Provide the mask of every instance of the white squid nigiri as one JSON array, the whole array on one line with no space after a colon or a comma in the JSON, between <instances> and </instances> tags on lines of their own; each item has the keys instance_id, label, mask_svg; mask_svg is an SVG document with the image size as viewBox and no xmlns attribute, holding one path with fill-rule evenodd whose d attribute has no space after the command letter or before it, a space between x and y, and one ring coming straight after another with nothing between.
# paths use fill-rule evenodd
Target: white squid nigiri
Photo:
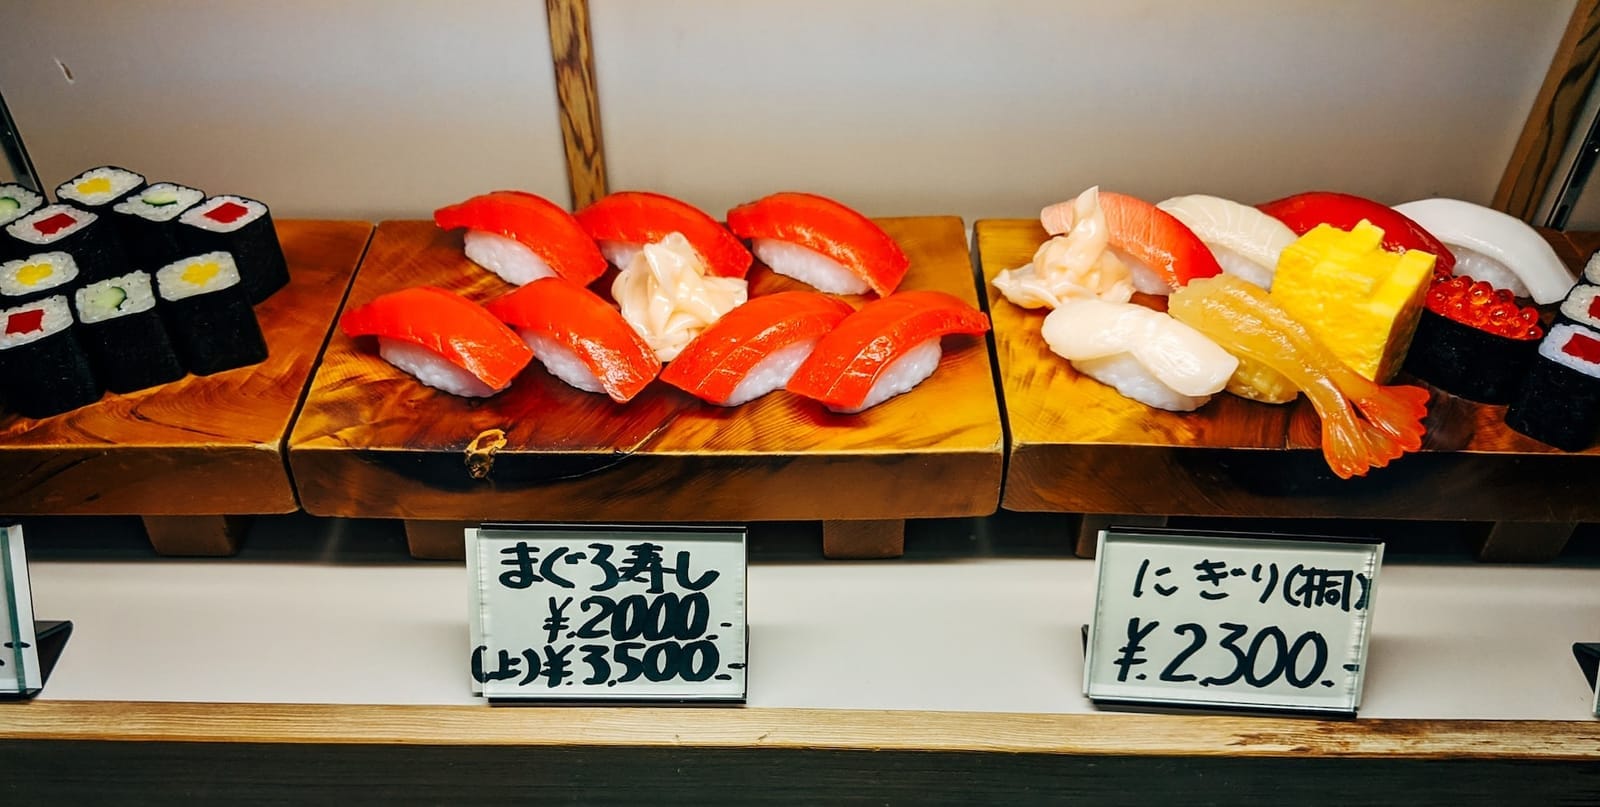
<instances>
[{"instance_id":1,"label":"white squid nigiri","mask_svg":"<svg viewBox=\"0 0 1600 807\"><path fill-rule=\"evenodd\" d=\"M1510 290L1517 297L1531 297L1537 304L1560 302L1577 282L1560 258L1538 232L1524 222L1503 212L1462 200L1442 198L1430 198L1397 205L1393 209L1412 219L1450 248L1456 259L1454 273Z\"/></svg>"},{"instance_id":2,"label":"white squid nigiri","mask_svg":"<svg viewBox=\"0 0 1600 807\"><path fill-rule=\"evenodd\" d=\"M1091 298L1075 298L1066 300L1045 319L1041 332L1051 350L1070 361L1077 370L1114 388L1123 395L1153 407L1175 411L1192 411L1205 403L1215 394L1222 391L1238 366L1238 360L1206 336L1166 314L1136 304L1109 302Z\"/></svg>"}]
</instances>

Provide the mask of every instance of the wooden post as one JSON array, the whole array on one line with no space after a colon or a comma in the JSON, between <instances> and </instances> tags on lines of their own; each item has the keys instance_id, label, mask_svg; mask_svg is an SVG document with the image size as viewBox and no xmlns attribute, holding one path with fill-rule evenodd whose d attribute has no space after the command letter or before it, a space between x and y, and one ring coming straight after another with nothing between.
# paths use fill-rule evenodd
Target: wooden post
<instances>
[{"instance_id":1,"label":"wooden post","mask_svg":"<svg viewBox=\"0 0 1600 807\"><path fill-rule=\"evenodd\" d=\"M587 0L546 0L548 22L561 125L565 147L569 185L574 209L584 207L607 194L607 185L597 86L595 77Z\"/></svg>"},{"instance_id":2,"label":"wooden post","mask_svg":"<svg viewBox=\"0 0 1600 807\"><path fill-rule=\"evenodd\" d=\"M240 541L248 528L249 518L245 516L219 516L143 516L142 521L148 538L157 554L168 556L229 556L237 553Z\"/></svg>"},{"instance_id":3,"label":"wooden post","mask_svg":"<svg viewBox=\"0 0 1600 807\"><path fill-rule=\"evenodd\" d=\"M409 552L413 558L435 560L464 560L465 550L463 531L467 528L479 526L479 522L422 520L408 519L404 522Z\"/></svg>"},{"instance_id":4,"label":"wooden post","mask_svg":"<svg viewBox=\"0 0 1600 807\"><path fill-rule=\"evenodd\" d=\"M875 559L901 557L904 553L905 520L828 520L823 522L823 553L829 559Z\"/></svg>"}]
</instances>

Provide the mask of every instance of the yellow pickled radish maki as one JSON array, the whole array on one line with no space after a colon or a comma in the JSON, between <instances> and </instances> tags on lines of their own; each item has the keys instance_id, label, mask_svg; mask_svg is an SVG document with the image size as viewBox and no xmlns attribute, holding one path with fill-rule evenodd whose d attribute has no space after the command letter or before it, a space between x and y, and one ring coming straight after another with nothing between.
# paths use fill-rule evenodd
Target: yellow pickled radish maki
<instances>
[{"instance_id":1,"label":"yellow pickled radish maki","mask_svg":"<svg viewBox=\"0 0 1600 807\"><path fill-rule=\"evenodd\" d=\"M1343 362L1366 378L1383 384L1399 370L1421 316L1436 257L1414 249L1391 253L1383 248L1384 231L1365 219L1348 232L1325 224L1313 228L1282 252L1271 293L1271 299L1307 328Z\"/></svg>"}]
</instances>

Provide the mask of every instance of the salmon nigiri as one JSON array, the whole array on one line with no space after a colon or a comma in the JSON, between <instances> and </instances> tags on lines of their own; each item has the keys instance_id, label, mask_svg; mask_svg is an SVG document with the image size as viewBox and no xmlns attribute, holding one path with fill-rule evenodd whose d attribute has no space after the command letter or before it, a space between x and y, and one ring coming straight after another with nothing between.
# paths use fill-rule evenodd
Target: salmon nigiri
<instances>
[{"instance_id":1,"label":"salmon nigiri","mask_svg":"<svg viewBox=\"0 0 1600 807\"><path fill-rule=\"evenodd\" d=\"M819 401L836 412L856 413L913 388L936 371L941 356L940 337L952 333L981 334L990 328L988 317L949 293L919 290L902 292L871 302L846 318L820 342L787 384L788 391Z\"/></svg>"},{"instance_id":2,"label":"salmon nigiri","mask_svg":"<svg viewBox=\"0 0 1600 807\"><path fill-rule=\"evenodd\" d=\"M784 387L813 350L819 340L853 312L853 308L842 300L818 293L794 291L760 296L732 310L697 336L663 371L660 379L710 403L726 406L736 406Z\"/></svg>"},{"instance_id":3,"label":"salmon nigiri","mask_svg":"<svg viewBox=\"0 0 1600 807\"><path fill-rule=\"evenodd\" d=\"M1222 269L1205 243L1177 218L1152 204L1128 195L1100 190L1098 202L1105 217L1110 247L1116 256L1131 268L1135 289L1148 294L1166 295L1196 278L1210 277L1221 273ZM1040 214L1041 223L1051 236L1069 233L1076 220L1074 201L1066 201L1046 207Z\"/></svg>"},{"instance_id":4,"label":"salmon nigiri","mask_svg":"<svg viewBox=\"0 0 1600 807\"><path fill-rule=\"evenodd\" d=\"M1350 369L1270 299L1267 292L1234 275L1194 281L1169 297L1169 314L1209 337L1235 355L1262 363L1285 376L1308 396L1322 420L1322 450L1331 469L1341 478L1365 475L1370 467L1382 467L1407 452L1420 449L1429 393L1418 386L1381 386Z\"/></svg>"},{"instance_id":5,"label":"salmon nigiri","mask_svg":"<svg viewBox=\"0 0 1600 807\"><path fill-rule=\"evenodd\" d=\"M606 262L593 241L566 210L537 195L520 191L495 191L435 210L434 222L443 229L467 228L463 249L469 259L513 284L520 285L542 277L559 276L585 286L604 274Z\"/></svg>"},{"instance_id":6,"label":"salmon nigiri","mask_svg":"<svg viewBox=\"0 0 1600 807\"><path fill-rule=\"evenodd\" d=\"M624 191L610 194L580 210L575 217L579 225L596 242L603 255L617 268L626 268L644 244L657 242L674 232L681 234L704 259L710 275L743 278L751 266L752 256L732 233L698 208L672 197L650 192Z\"/></svg>"},{"instance_id":7,"label":"salmon nigiri","mask_svg":"<svg viewBox=\"0 0 1600 807\"><path fill-rule=\"evenodd\" d=\"M870 219L843 204L819 195L796 192L780 192L731 209L727 215L729 229L740 238L750 239L755 256L775 272L798 279L822 291L839 294L860 294L870 290L885 297L897 288L909 267L909 260L894 239Z\"/></svg>"},{"instance_id":8,"label":"salmon nigiri","mask_svg":"<svg viewBox=\"0 0 1600 807\"><path fill-rule=\"evenodd\" d=\"M640 335L628 324L619 311L588 289L560 278L541 278L490 302L486 307L491 314L514 329L550 373L573 387L589 392L604 393L619 403L631 400L657 376L662 365Z\"/></svg>"},{"instance_id":9,"label":"salmon nigiri","mask_svg":"<svg viewBox=\"0 0 1600 807\"><path fill-rule=\"evenodd\" d=\"M349 337L377 336L380 356L426 385L460 396L487 397L506 388L532 358L532 351L509 329L480 305L446 290L425 285L385 294L346 312L340 318L340 329Z\"/></svg>"}]
</instances>

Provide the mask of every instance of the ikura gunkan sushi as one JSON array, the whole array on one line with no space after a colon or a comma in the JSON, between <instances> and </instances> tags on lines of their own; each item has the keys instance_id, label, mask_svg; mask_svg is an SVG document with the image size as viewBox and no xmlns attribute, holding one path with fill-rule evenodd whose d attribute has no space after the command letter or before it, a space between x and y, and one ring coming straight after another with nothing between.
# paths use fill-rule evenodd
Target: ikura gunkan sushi
<instances>
[{"instance_id":1,"label":"ikura gunkan sushi","mask_svg":"<svg viewBox=\"0 0 1600 807\"><path fill-rule=\"evenodd\" d=\"M112 207L112 216L131 266L142 271L153 271L184 256L186 251L178 218L184 212L202 201L205 195L201 190L163 181L126 197Z\"/></svg>"},{"instance_id":2,"label":"ikura gunkan sushi","mask_svg":"<svg viewBox=\"0 0 1600 807\"><path fill-rule=\"evenodd\" d=\"M67 204L56 204L41 208L14 221L6 227L6 232L14 239L21 242L27 253L62 251L71 255L77 265L81 282L93 282L126 272L124 254L111 225L105 217Z\"/></svg>"},{"instance_id":3,"label":"ikura gunkan sushi","mask_svg":"<svg viewBox=\"0 0 1600 807\"><path fill-rule=\"evenodd\" d=\"M425 285L385 294L346 312L340 317L340 328L348 337L377 336L380 357L425 384L458 396L487 397L507 388L532 358L532 352L520 337L483 307L449 291Z\"/></svg>"},{"instance_id":4,"label":"ikura gunkan sushi","mask_svg":"<svg viewBox=\"0 0 1600 807\"><path fill-rule=\"evenodd\" d=\"M135 172L113 166L102 166L88 170L58 186L56 190L57 200L64 202L70 202L86 209L94 210L102 208L108 209L114 204L145 187L145 177Z\"/></svg>"},{"instance_id":5,"label":"ikura gunkan sushi","mask_svg":"<svg viewBox=\"0 0 1600 807\"><path fill-rule=\"evenodd\" d=\"M28 417L41 418L59 414L97 401L102 396L102 389L92 370L89 360L73 331L73 319L65 296L56 295L33 303L0 310L0 396L10 408Z\"/></svg>"},{"instance_id":6,"label":"ikura gunkan sushi","mask_svg":"<svg viewBox=\"0 0 1600 807\"><path fill-rule=\"evenodd\" d=\"M644 389L659 373L662 365L650 347L617 310L587 288L559 278L540 278L486 304L487 311L517 332L550 374L572 386L588 392L605 394L618 403L626 403Z\"/></svg>"},{"instance_id":7,"label":"ikura gunkan sushi","mask_svg":"<svg viewBox=\"0 0 1600 807\"><path fill-rule=\"evenodd\" d=\"M1424 310L1403 367L1419 379L1455 395L1482 403L1503 404L1511 401L1537 351L1543 332L1536 309L1520 307L1509 290L1492 288L1488 283L1459 276L1435 279L1429 289Z\"/></svg>"},{"instance_id":8,"label":"ikura gunkan sushi","mask_svg":"<svg viewBox=\"0 0 1600 807\"><path fill-rule=\"evenodd\" d=\"M661 374L661 380L712 404L733 407L785 387L796 371L812 353L818 341L855 310L842 300L818 293L794 291L760 296L734 309L696 336Z\"/></svg>"},{"instance_id":9,"label":"ikura gunkan sushi","mask_svg":"<svg viewBox=\"0 0 1600 807\"><path fill-rule=\"evenodd\" d=\"M30 302L63 292L78 279L79 273L76 263L70 254L63 252L44 252L13 260L0 264L0 305L9 306Z\"/></svg>"},{"instance_id":10,"label":"ikura gunkan sushi","mask_svg":"<svg viewBox=\"0 0 1600 807\"><path fill-rule=\"evenodd\" d=\"M1600 431L1600 331L1573 324L1557 324L1539 345L1537 356L1515 398L1507 409L1505 421L1509 427L1536 440L1566 451L1581 451L1592 445Z\"/></svg>"},{"instance_id":11,"label":"ikura gunkan sushi","mask_svg":"<svg viewBox=\"0 0 1600 807\"><path fill-rule=\"evenodd\" d=\"M244 288L251 304L260 303L289 282L287 263L267 206L261 202L238 196L224 195L210 198L184 211L179 218L182 242L189 253L221 251L230 253L240 274Z\"/></svg>"},{"instance_id":12,"label":"ikura gunkan sushi","mask_svg":"<svg viewBox=\"0 0 1600 807\"><path fill-rule=\"evenodd\" d=\"M42 206L44 202L43 197L29 189L18 184L6 183L0 185L0 226L4 226Z\"/></svg>"},{"instance_id":13,"label":"ikura gunkan sushi","mask_svg":"<svg viewBox=\"0 0 1600 807\"><path fill-rule=\"evenodd\" d=\"M681 234L704 259L711 275L744 278L752 262L751 254L732 233L698 208L668 196L647 192L624 191L610 194L577 212L575 218L583 229L596 243L609 262L620 269L628 266L644 244L658 242L673 232Z\"/></svg>"},{"instance_id":14,"label":"ikura gunkan sushi","mask_svg":"<svg viewBox=\"0 0 1600 807\"><path fill-rule=\"evenodd\" d=\"M197 375L207 375L260 362L268 356L268 349L233 258L227 252L212 252L174 262L156 272L159 307L174 348L186 369Z\"/></svg>"},{"instance_id":15,"label":"ikura gunkan sushi","mask_svg":"<svg viewBox=\"0 0 1600 807\"><path fill-rule=\"evenodd\" d=\"M788 391L821 402L831 410L843 413L857 413L914 388L937 370L942 353L939 339L946 334L982 334L990 328L988 317L952 295L938 291L920 290L897 293L871 302L844 319L822 339L786 385Z\"/></svg>"},{"instance_id":16,"label":"ikura gunkan sushi","mask_svg":"<svg viewBox=\"0 0 1600 807\"><path fill-rule=\"evenodd\" d=\"M464 249L467 258L512 284L521 285L543 277L558 276L581 285L588 285L605 273L606 263L594 241L566 210L541 197L523 191L496 191L438 209L434 214L435 224L445 230L465 228Z\"/></svg>"},{"instance_id":17,"label":"ikura gunkan sushi","mask_svg":"<svg viewBox=\"0 0 1600 807\"><path fill-rule=\"evenodd\" d=\"M825 292L840 294L861 294L870 290L884 297L894 292L909 268L909 260L893 238L869 218L834 200L808 193L781 192L734 208L727 213L728 228L740 238L749 239L755 256L773 271L799 280Z\"/></svg>"},{"instance_id":18,"label":"ikura gunkan sushi","mask_svg":"<svg viewBox=\"0 0 1600 807\"><path fill-rule=\"evenodd\" d=\"M184 375L184 369L174 349L158 312L150 274L134 272L88 285L75 291L74 303L79 323L78 335L97 376L109 391L121 393L132 392L176 380Z\"/></svg>"}]
</instances>

